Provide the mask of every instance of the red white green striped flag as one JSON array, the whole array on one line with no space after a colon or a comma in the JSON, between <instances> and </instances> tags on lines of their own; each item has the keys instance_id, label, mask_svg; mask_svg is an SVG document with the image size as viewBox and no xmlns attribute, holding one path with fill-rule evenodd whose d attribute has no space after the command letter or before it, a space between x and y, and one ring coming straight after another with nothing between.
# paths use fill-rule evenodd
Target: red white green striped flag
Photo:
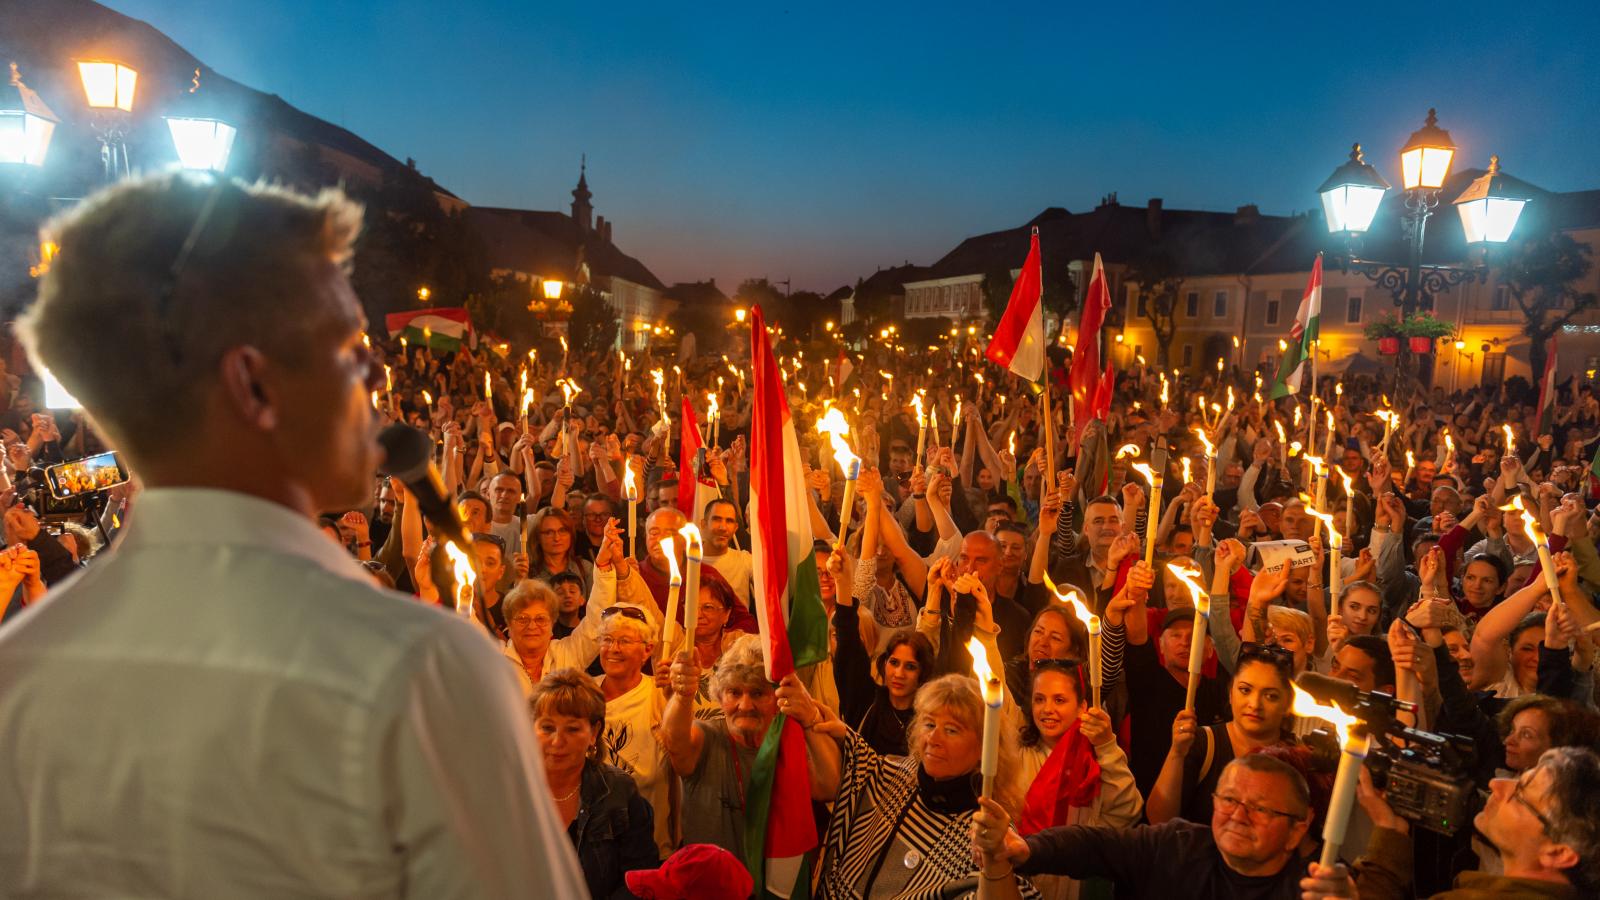
<instances>
[{"instance_id":1,"label":"red white green striped flag","mask_svg":"<svg viewBox=\"0 0 1600 900\"><path fill-rule=\"evenodd\" d=\"M459 350L471 331L470 321L467 311L461 307L441 307L406 311L387 314L385 323L390 339L405 336L409 346L417 347L425 344L436 352L451 352Z\"/></svg>"},{"instance_id":2,"label":"red white green striped flag","mask_svg":"<svg viewBox=\"0 0 1600 900\"><path fill-rule=\"evenodd\" d=\"M1313 348L1319 339L1321 299L1323 283L1322 256L1318 253L1287 344L1287 349L1280 363L1277 377L1268 394L1269 399L1295 396L1300 391L1308 362L1314 367Z\"/></svg>"},{"instance_id":3,"label":"red white green striped flag","mask_svg":"<svg viewBox=\"0 0 1600 900\"><path fill-rule=\"evenodd\" d=\"M828 658L827 628L805 495L803 462L779 367L768 340L761 308L755 307L752 318L753 417L750 434L750 491L749 520L752 524L753 600L759 614L767 678L776 683L799 668ZM805 739L800 725L781 714L775 718L755 760L748 800L745 861L756 884L755 897L764 896L763 889L782 898L807 895L806 856L819 845L812 809Z\"/></svg>"}]
</instances>

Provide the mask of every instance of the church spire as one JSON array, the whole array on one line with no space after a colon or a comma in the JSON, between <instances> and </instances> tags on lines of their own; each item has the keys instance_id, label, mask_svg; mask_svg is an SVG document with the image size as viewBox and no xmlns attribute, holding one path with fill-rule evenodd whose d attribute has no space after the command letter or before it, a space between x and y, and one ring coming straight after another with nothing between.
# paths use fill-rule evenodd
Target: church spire
<instances>
[{"instance_id":1,"label":"church spire","mask_svg":"<svg viewBox=\"0 0 1600 900\"><path fill-rule=\"evenodd\" d=\"M580 178L573 192L572 217L582 234L587 235L592 227L592 206L590 202L592 195L588 188L586 180L586 154L581 158L580 169Z\"/></svg>"}]
</instances>

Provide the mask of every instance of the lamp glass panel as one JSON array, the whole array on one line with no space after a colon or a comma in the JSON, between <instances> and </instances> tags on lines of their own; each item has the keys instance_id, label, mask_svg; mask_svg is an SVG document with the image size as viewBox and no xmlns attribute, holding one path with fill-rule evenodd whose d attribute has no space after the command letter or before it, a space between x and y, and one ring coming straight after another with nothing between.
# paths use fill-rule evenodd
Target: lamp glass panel
<instances>
[{"instance_id":1,"label":"lamp glass panel","mask_svg":"<svg viewBox=\"0 0 1600 900\"><path fill-rule=\"evenodd\" d=\"M1452 148L1427 147L1422 149L1421 160L1421 187L1429 189L1437 189L1442 186L1448 174L1454 151Z\"/></svg>"},{"instance_id":2,"label":"lamp glass panel","mask_svg":"<svg viewBox=\"0 0 1600 900\"><path fill-rule=\"evenodd\" d=\"M564 283L558 280L546 279L543 283L543 292L545 297L550 300L556 300L560 298Z\"/></svg>"},{"instance_id":3,"label":"lamp glass panel","mask_svg":"<svg viewBox=\"0 0 1600 900\"><path fill-rule=\"evenodd\" d=\"M1419 147L1403 151L1401 155L1402 182L1404 190L1411 190L1417 188L1421 181L1423 149Z\"/></svg>"},{"instance_id":4,"label":"lamp glass panel","mask_svg":"<svg viewBox=\"0 0 1600 900\"><path fill-rule=\"evenodd\" d=\"M231 125L212 119L174 118L167 119L181 165L187 169L221 171L225 169L237 130Z\"/></svg>"},{"instance_id":5,"label":"lamp glass panel","mask_svg":"<svg viewBox=\"0 0 1600 900\"><path fill-rule=\"evenodd\" d=\"M1504 244L1512 234L1526 201L1519 199L1487 197L1458 204L1467 243L1491 242Z\"/></svg>"},{"instance_id":6,"label":"lamp glass panel","mask_svg":"<svg viewBox=\"0 0 1600 900\"><path fill-rule=\"evenodd\" d=\"M133 109L134 97L138 75L136 71L124 66L116 65L116 104L117 108L130 113Z\"/></svg>"},{"instance_id":7,"label":"lamp glass panel","mask_svg":"<svg viewBox=\"0 0 1600 900\"><path fill-rule=\"evenodd\" d=\"M24 162L27 157L28 144L26 130L25 115L20 111L0 111L0 163L19 164Z\"/></svg>"},{"instance_id":8,"label":"lamp glass panel","mask_svg":"<svg viewBox=\"0 0 1600 900\"><path fill-rule=\"evenodd\" d=\"M115 107L118 101L117 74L117 64L106 62L79 62L80 77L84 87L88 106L97 109L106 109Z\"/></svg>"},{"instance_id":9,"label":"lamp glass panel","mask_svg":"<svg viewBox=\"0 0 1600 900\"><path fill-rule=\"evenodd\" d=\"M1321 195L1330 232L1363 233L1369 229L1385 191L1379 187L1367 185L1340 185L1325 192Z\"/></svg>"},{"instance_id":10,"label":"lamp glass panel","mask_svg":"<svg viewBox=\"0 0 1600 900\"><path fill-rule=\"evenodd\" d=\"M29 114L24 116L25 128L25 157L23 161L29 165L42 166L45 160L56 123L40 117Z\"/></svg>"}]
</instances>

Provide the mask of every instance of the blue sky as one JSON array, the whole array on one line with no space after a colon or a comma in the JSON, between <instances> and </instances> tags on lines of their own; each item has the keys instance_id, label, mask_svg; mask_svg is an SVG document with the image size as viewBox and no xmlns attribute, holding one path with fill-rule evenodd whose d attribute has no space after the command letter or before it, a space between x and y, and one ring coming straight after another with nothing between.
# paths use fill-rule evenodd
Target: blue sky
<instances>
[{"instance_id":1,"label":"blue sky","mask_svg":"<svg viewBox=\"0 0 1600 900\"><path fill-rule=\"evenodd\" d=\"M1251 202L1272 214L1314 205L1314 190L1359 139L1390 181L1398 181L1395 152L1432 105L1460 147L1457 165L1483 166L1497 152L1506 170L1551 190L1600 188L1600 70L1585 60L1600 29L1600 3L1271 3L981 4L977 3L729 4L324 0L104 0L112 7L161 29L216 70L357 132L476 204L565 209L584 152L597 213L615 221L615 240L669 282L714 276L727 287L761 274L822 292L903 260L930 264L965 236L1020 224L1048 205L1084 210L1113 190L1126 205L1161 196L1168 207L1228 209Z\"/></svg>"}]
</instances>

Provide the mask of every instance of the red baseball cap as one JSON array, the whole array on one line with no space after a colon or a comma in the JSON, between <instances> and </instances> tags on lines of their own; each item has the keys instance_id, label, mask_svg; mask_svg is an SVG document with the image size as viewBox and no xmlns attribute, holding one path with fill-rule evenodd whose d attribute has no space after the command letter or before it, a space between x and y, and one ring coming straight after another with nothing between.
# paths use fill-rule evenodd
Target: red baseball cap
<instances>
[{"instance_id":1,"label":"red baseball cap","mask_svg":"<svg viewBox=\"0 0 1600 900\"><path fill-rule=\"evenodd\" d=\"M753 879L740 861L723 848L708 844L692 844L685 846L670 856L658 869L630 871L625 874L626 885L631 892L644 900L740 900L748 900L753 890Z\"/></svg>"}]
</instances>

